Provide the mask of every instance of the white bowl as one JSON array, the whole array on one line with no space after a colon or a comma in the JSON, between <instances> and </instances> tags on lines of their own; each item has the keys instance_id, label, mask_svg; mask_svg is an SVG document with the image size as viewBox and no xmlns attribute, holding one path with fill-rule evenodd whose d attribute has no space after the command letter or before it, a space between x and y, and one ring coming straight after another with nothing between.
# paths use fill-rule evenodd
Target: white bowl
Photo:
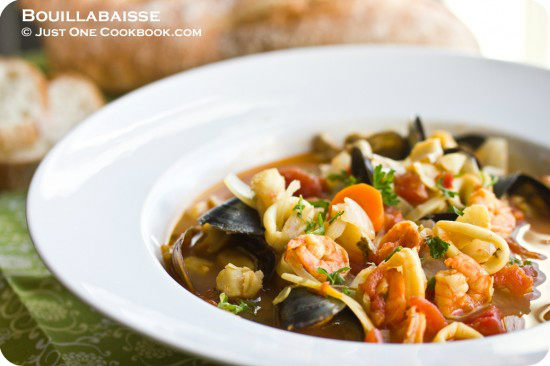
<instances>
[{"instance_id":1,"label":"white bowl","mask_svg":"<svg viewBox=\"0 0 550 366\"><path fill-rule=\"evenodd\" d=\"M419 112L427 122L458 122L496 130L550 146L550 71L431 50L410 48L346 46L293 50L243 58L204 67L157 82L117 100L79 126L50 153L38 169L30 189L27 214L31 235L43 260L64 285L89 304L118 321L170 346L226 362L256 365L362 365L369 364L394 365L407 360L408 365L462 365L466 364L511 365L537 362L547 353L549 323L525 331L472 341L417 345L379 345L323 339L287 332L247 321L205 303L177 284L164 269L159 258L159 246L167 240L174 221L197 194L229 173L307 150L310 137L318 131L328 131L339 137L351 130L373 131L402 126L410 116Z\"/></svg>"}]
</instances>

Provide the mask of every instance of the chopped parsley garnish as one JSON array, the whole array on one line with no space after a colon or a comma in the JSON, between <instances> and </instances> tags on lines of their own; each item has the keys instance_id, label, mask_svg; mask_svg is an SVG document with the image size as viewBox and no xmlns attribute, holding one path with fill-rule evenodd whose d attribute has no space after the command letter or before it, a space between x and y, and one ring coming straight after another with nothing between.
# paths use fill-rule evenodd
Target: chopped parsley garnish
<instances>
[{"instance_id":1,"label":"chopped parsley garnish","mask_svg":"<svg viewBox=\"0 0 550 366\"><path fill-rule=\"evenodd\" d=\"M354 296L355 292L355 290L345 286L342 289L342 293L344 293L346 295L350 296Z\"/></svg>"},{"instance_id":2,"label":"chopped parsley garnish","mask_svg":"<svg viewBox=\"0 0 550 366\"><path fill-rule=\"evenodd\" d=\"M531 265L533 263L529 260L526 260L522 262L520 259L514 258L510 258L509 263L511 265L517 264L518 266L522 267L527 265Z\"/></svg>"},{"instance_id":3,"label":"chopped parsley garnish","mask_svg":"<svg viewBox=\"0 0 550 366\"><path fill-rule=\"evenodd\" d=\"M374 180L373 184L375 188L379 190L382 196L384 204L388 206L393 206L398 204L399 200L397 195L394 191L392 185L393 184L395 171L393 169L386 173L382 172L382 165L377 165L374 170L373 179Z\"/></svg>"},{"instance_id":4,"label":"chopped parsley garnish","mask_svg":"<svg viewBox=\"0 0 550 366\"><path fill-rule=\"evenodd\" d=\"M463 210L460 209L453 205L451 205L451 210L456 214L459 216L463 216L464 214Z\"/></svg>"},{"instance_id":5,"label":"chopped parsley garnish","mask_svg":"<svg viewBox=\"0 0 550 366\"><path fill-rule=\"evenodd\" d=\"M435 291L435 287L436 281L435 277L432 277L427 283L427 290L433 292Z\"/></svg>"},{"instance_id":6,"label":"chopped parsley garnish","mask_svg":"<svg viewBox=\"0 0 550 366\"><path fill-rule=\"evenodd\" d=\"M350 270L350 268L348 267L343 267L334 272L329 274L324 268L319 267L318 269L317 267L317 273L322 274L326 276L331 285L343 285L345 282L344 278L342 277L340 273Z\"/></svg>"},{"instance_id":7,"label":"chopped parsley garnish","mask_svg":"<svg viewBox=\"0 0 550 366\"><path fill-rule=\"evenodd\" d=\"M387 258L386 256L385 262L386 262L396 253L402 250L404 248L401 246L399 246L393 250Z\"/></svg>"},{"instance_id":8,"label":"chopped parsley garnish","mask_svg":"<svg viewBox=\"0 0 550 366\"><path fill-rule=\"evenodd\" d=\"M318 208L322 208L323 210L323 216L326 217L330 204L331 203L327 200L321 199L320 200L312 201L308 201L313 207Z\"/></svg>"},{"instance_id":9,"label":"chopped parsley garnish","mask_svg":"<svg viewBox=\"0 0 550 366\"><path fill-rule=\"evenodd\" d=\"M240 300L238 304L233 304L229 302L228 297L225 293L221 293L219 297L220 300L218 304L218 308L225 310L234 314L238 314L242 312L249 312L255 314L260 307L253 304L253 303Z\"/></svg>"},{"instance_id":10,"label":"chopped parsley garnish","mask_svg":"<svg viewBox=\"0 0 550 366\"><path fill-rule=\"evenodd\" d=\"M349 186L357 183L357 180L353 175L349 174L344 170L342 170L341 173L332 173L327 176L327 179L331 181L337 181L342 182L345 186Z\"/></svg>"},{"instance_id":11,"label":"chopped parsley garnish","mask_svg":"<svg viewBox=\"0 0 550 366\"><path fill-rule=\"evenodd\" d=\"M435 236L426 240L426 244L427 244L430 250L430 255L435 259L440 259L444 258L446 252L450 246L451 245L447 242L446 242L437 236Z\"/></svg>"},{"instance_id":12,"label":"chopped parsley garnish","mask_svg":"<svg viewBox=\"0 0 550 366\"><path fill-rule=\"evenodd\" d=\"M324 217L322 213L318 213L318 215L316 219L307 222L306 224L305 233L308 234L324 235L325 234L324 223Z\"/></svg>"},{"instance_id":13,"label":"chopped parsley garnish","mask_svg":"<svg viewBox=\"0 0 550 366\"><path fill-rule=\"evenodd\" d=\"M489 179L488 181L485 174L482 174L483 180L483 186L486 187L490 187L495 185L499 180L500 179L496 176L491 174L488 174Z\"/></svg>"},{"instance_id":14,"label":"chopped parsley garnish","mask_svg":"<svg viewBox=\"0 0 550 366\"><path fill-rule=\"evenodd\" d=\"M453 198L458 195L458 192L454 191L448 189L443 186L443 178L441 178L437 181L436 186L446 197Z\"/></svg>"},{"instance_id":15,"label":"chopped parsley garnish","mask_svg":"<svg viewBox=\"0 0 550 366\"><path fill-rule=\"evenodd\" d=\"M299 200L295 207L292 209L295 210L297 213L297 215L300 219L302 216L303 210L305 207L304 203L302 202L304 201L302 195L300 195Z\"/></svg>"},{"instance_id":16,"label":"chopped parsley garnish","mask_svg":"<svg viewBox=\"0 0 550 366\"><path fill-rule=\"evenodd\" d=\"M339 212L327 222L330 224L331 224L341 216L343 215L345 211L341 211Z\"/></svg>"}]
</instances>

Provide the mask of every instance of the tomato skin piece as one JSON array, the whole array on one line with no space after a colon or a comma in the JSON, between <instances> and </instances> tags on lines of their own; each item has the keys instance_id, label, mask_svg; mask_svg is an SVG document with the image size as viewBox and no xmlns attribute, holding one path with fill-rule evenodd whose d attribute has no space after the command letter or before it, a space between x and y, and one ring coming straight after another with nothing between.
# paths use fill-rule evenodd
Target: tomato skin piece
<instances>
[{"instance_id":1,"label":"tomato skin piece","mask_svg":"<svg viewBox=\"0 0 550 366\"><path fill-rule=\"evenodd\" d=\"M384 209L384 226L385 232L388 232L393 226L399 222L404 220L403 215L402 217L402 212L396 208L392 206L385 206Z\"/></svg>"},{"instance_id":2,"label":"tomato skin piece","mask_svg":"<svg viewBox=\"0 0 550 366\"><path fill-rule=\"evenodd\" d=\"M532 291L533 285L533 278L526 273L524 269L515 264L511 265L507 265L499 271L493 275L494 277L494 286L501 286L506 288L515 296L519 297L524 295Z\"/></svg>"},{"instance_id":3,"label":"tomato skin piece","mask_svg":"<svg viewBox=\"0 0 550 366\"><path fill-rule=\"evenodd\" d=\"M428 191L425 185L421 182L420 178L416 173L408 170L405 174L399 175L394 178L394 187L395 193L399 196L403 198L408 202L414 205L420 204L428 200L429 196Z\"/></svg>"},{"instance_id":4,"label":"tomato skin piece","mask_svg":"<svg viewBox=\"0 0 550 366\"><path fill-rule=\"evenodd\" d=\"M453 187L453 182L454 178L451 172L445 172L442 177L442 184L445 188L450 189L454 188Z\"/></svg>"},{"instance_id":5,"label":"tomato skin piece","mask_svg":"<svg viewBox=\"0 0 550 366\"><path fill-rule=\"evenodd\" d=\"M447 325L447 321L446 320L436 305L425 299L420 297L415 296L411 296L408 301L408 306L415 306L418 312L423 313L426 317L426 333L429 337L433 337L436 333Z\"/></svg>"},{"instance_id":6,"label":"tomato skin piece","mask_svg":"<svg viewBox=\"0 0 550 366\"><path fill-rule=\"evenodd\" d=\"M506 330L502 321L502 316L499 309L493 305L488 308L482 312L464 320L464 323L470 326L485 336L488 336L505 333Z\"/></svg>"},{"instance_id":7,"label":"tomato skin piece","mask_svg":"<svg viewBox=\"0 0 550 366\"><path fill-rule=\"evenodd\" d=\"M320 178L307 172L299 167L289 167L278 169L280 174L284 177L286 185L287 186L294 180L299 180L301 187L296 193L296 195L301 195L305 198L318 197L322 197L324 189Z\"/></svg>"},{"instance_id":8,"label":"tomato skin piece","mask_svg":"<svg viewBox=\"0 0 550 366\"><path fill-rule=\"evenodd\" d=\"M381 193L375 188L369 185L362 183L346 187L337 193L330 204L330 207L344 202L344 198L349 198L355 201L367 214L373 225L375 231L378 232L384 225L385 218L384 215L384 207Z\"/></svg>"}]
</instances>

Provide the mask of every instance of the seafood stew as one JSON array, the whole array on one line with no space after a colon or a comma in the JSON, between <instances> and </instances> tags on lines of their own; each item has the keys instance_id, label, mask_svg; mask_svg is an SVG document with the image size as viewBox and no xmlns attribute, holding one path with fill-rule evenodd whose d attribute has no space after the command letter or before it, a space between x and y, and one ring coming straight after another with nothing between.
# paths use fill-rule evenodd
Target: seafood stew
<instances>
[{"instance_id":1,"label":"seafood stew","mask_svg":"<svg viewBox=\"0 0 550 366\"><path fill-rule=\"evenodd\" d=\"M550 319L550 303L545 274L549 267L546 257L550 252L550 176L535 177L510 169L507 139L479 134L456 136L442 130L428 133L419 117L409 123L406 137L392 131L349 134L340 146L324 133L315 136L309 153L265 165L237 175L231 174L221 183L205 192L184 213L162 251L166 269L181 285L213 306L262 324L310 335L355 341L405 343L441 342L490 336L522 329Z\"/></svg>"}]
</instances>

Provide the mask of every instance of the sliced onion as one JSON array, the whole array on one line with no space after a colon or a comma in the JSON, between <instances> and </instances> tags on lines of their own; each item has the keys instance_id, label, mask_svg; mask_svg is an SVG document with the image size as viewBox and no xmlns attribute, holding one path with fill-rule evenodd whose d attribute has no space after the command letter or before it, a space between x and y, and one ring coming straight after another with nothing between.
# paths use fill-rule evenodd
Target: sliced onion
<instances>
[{"instance_id":1,"label":"sliced onion","mask_svg":"<svg viewBox=\"0 0 550 366\"><path fill-rule=\"evenodd\" d=\"M281 303L286 300L286 299L290 294L292 290L292 286L287 286L281 290L277 296L273 299L272 304L275 305Z\"/></svg>"},{"instance_id":2,"label":"sliced onion","mask_svg":"<svg viewBox=\"0 0 550 366\"><path fill-rule=\"evenodd\" d=\"M240 200L247 205L253 208L256 208L255 199L254 201L255 194L251 188L234 174L228 174L224 180L226 187Z\"/></svg>"}]
</instances>

